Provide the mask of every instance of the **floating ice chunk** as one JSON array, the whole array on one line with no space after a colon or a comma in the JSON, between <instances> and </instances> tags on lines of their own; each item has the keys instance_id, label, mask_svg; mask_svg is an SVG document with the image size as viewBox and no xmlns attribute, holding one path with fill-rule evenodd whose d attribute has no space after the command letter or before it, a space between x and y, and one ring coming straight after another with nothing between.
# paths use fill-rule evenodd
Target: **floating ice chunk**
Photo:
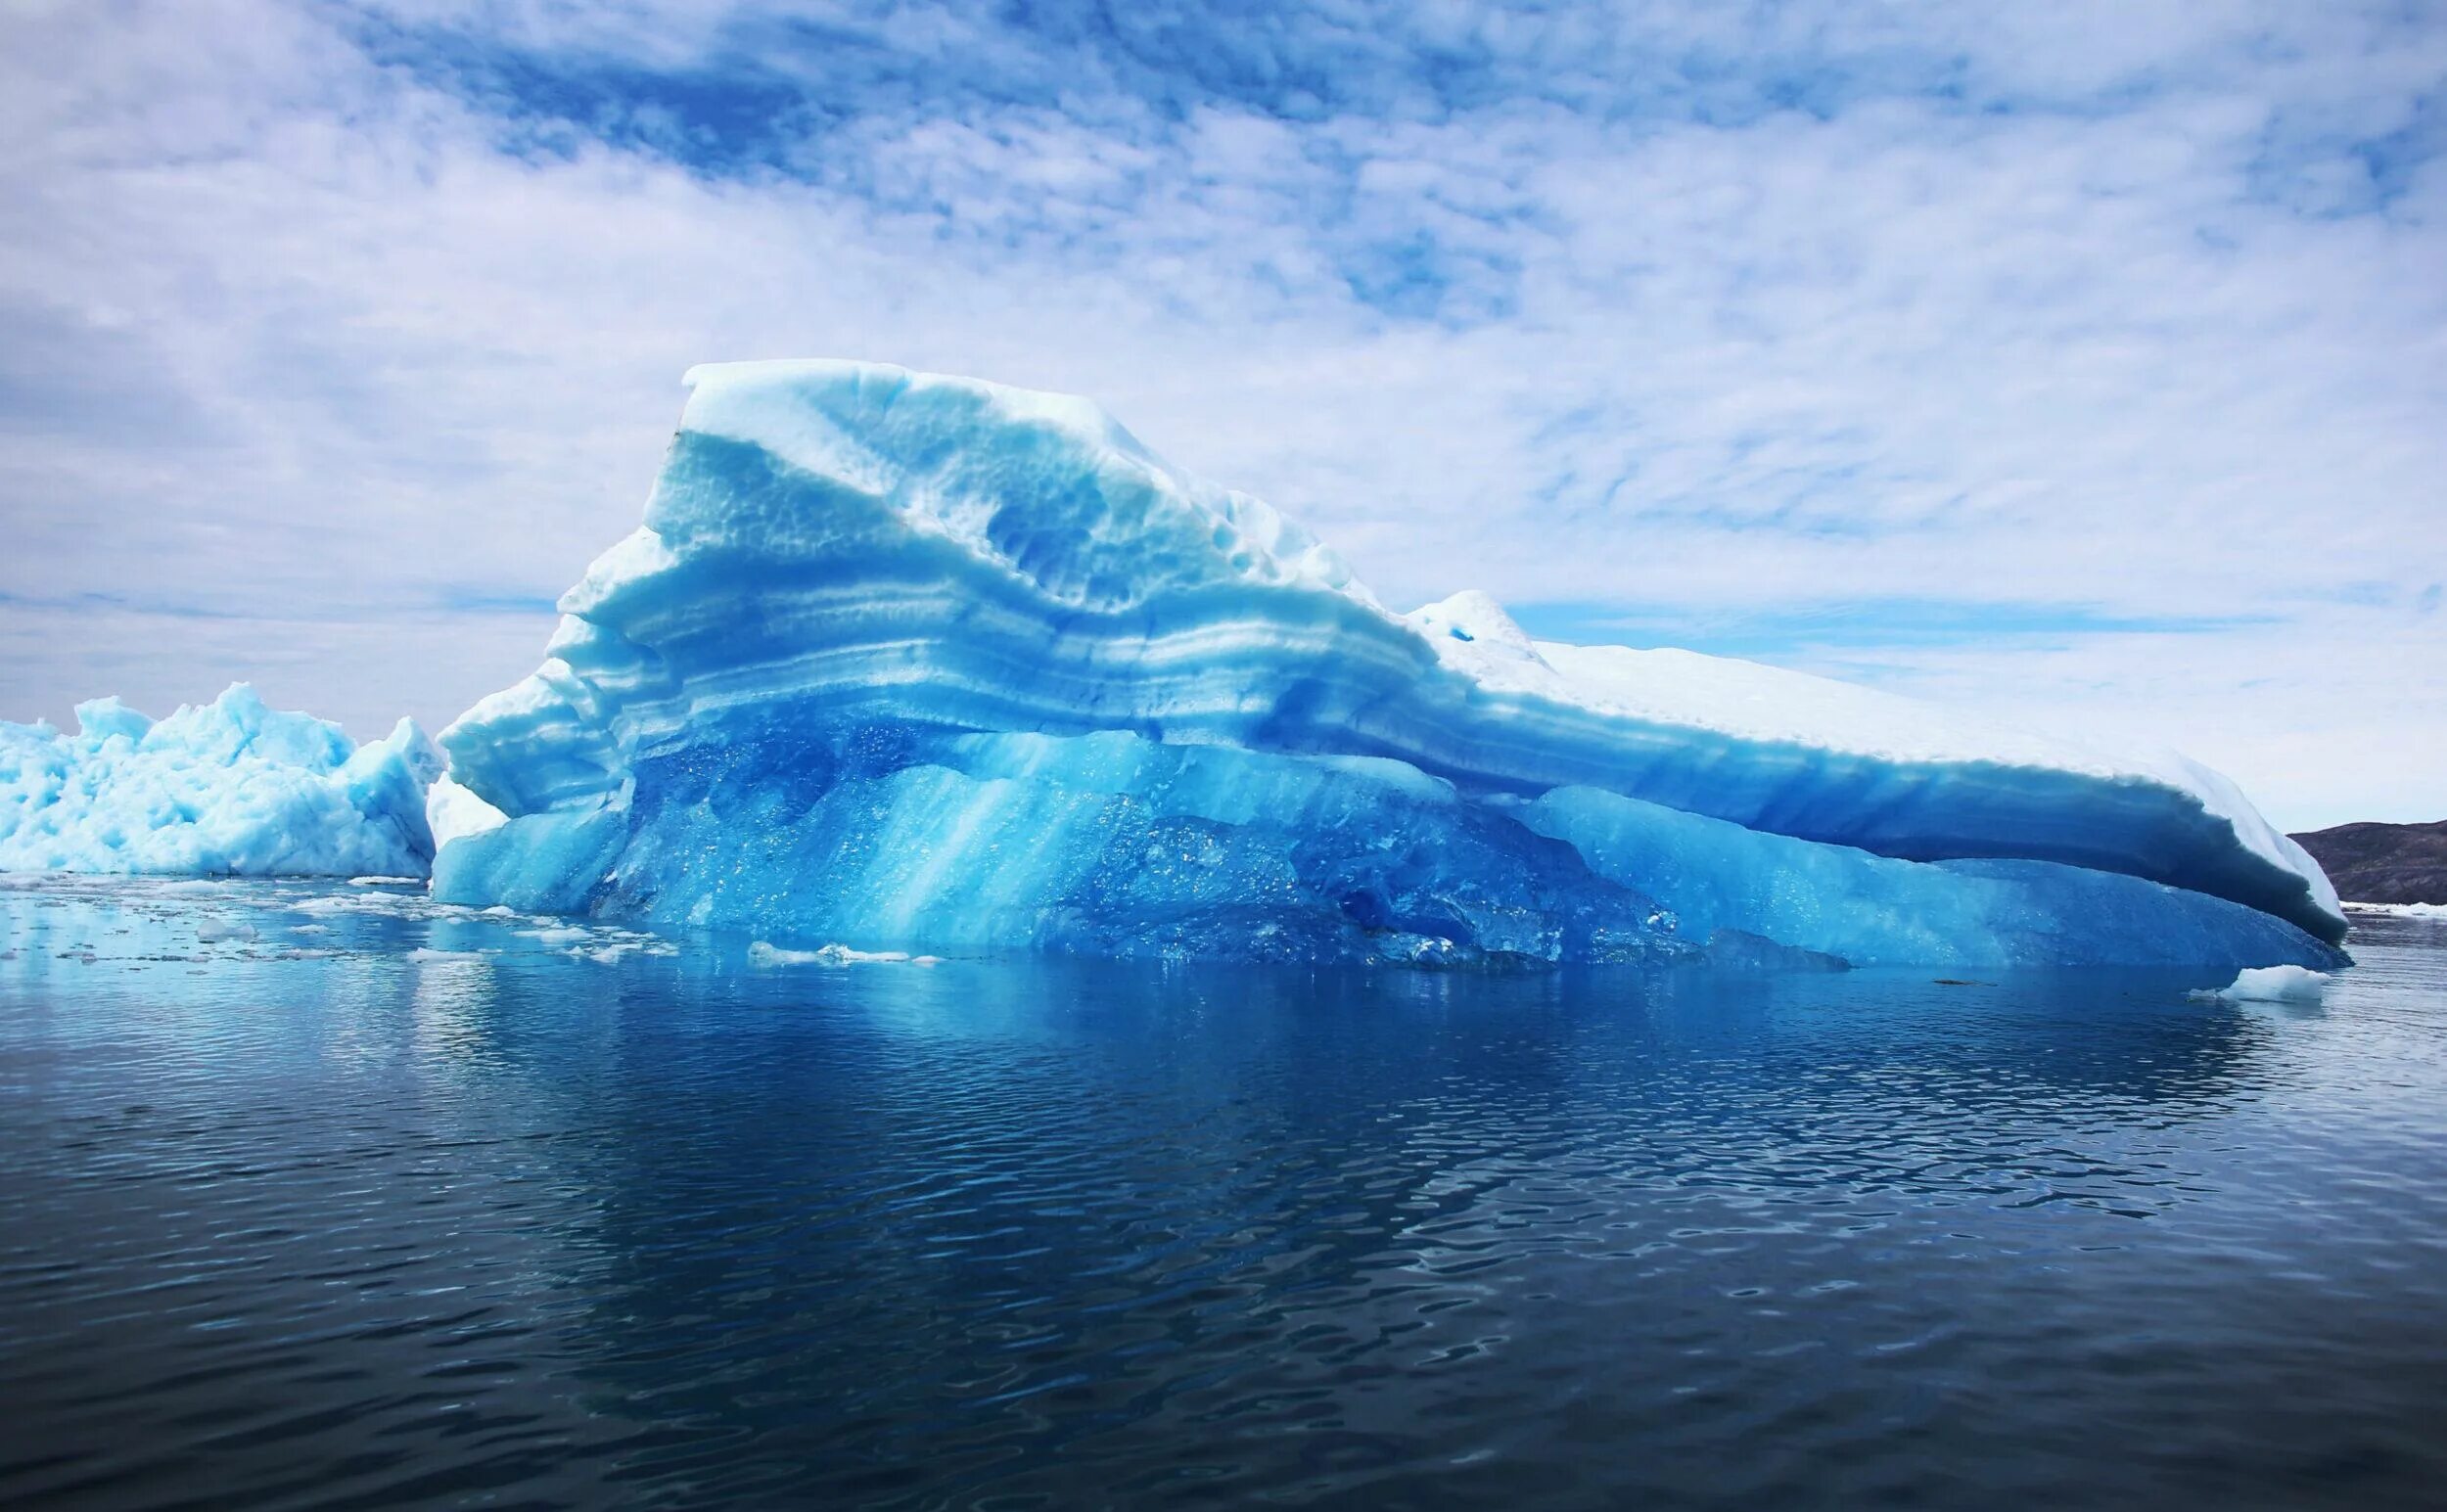
<instances>
[{"instance_id":1,"label":"floating ice chunk","mask_svg":"<svg viewBox=\"0 0 2447 1512\"><path fill-rule=\"evenodd\" d=\"M1886 695L1722 658L1533 641L1484 593L1464 592L1407 617L1389 613L1325 547L1264 504L1175 471L1088 402L850 362L788 362L702 368L642 526L587 569L535 674L474 707L442 736L453 770L433 792L437 898L905 947L1312 960L1661 960L1777 946L1863 960L1962 964L2123 960L2333 965L2345 922L2323 873L2219 775L2178 756L2115 757L2065 740L1986 727ZM1662 814L1720 827L1733 859L1670 871L1614 842L1674 827ZM1678 930L1685 887L1706 929ZM2084 910L2104 901L2109 928L2088 935ZM1843 917L1854 902L1883 911L1864 928Z\"/></svg>"},{"instance_id":2,"label":"floating ice chunk","mask_svg":"<svg viewBox=\"0 0 2447 1512\"><path fill-rule=\"evenodd\" d=\"M2195 999L2212 1001L2320 1003L2333 979L2329 975L2289 964L2263 968L2242 970L2229 986L2212 991L2198 991L2189 994Z\"/></svg>"},{"instance_id":3,"label":"floating ice chunk","mask_svg":"<svg viewBox=\"0 0 2447 1512\"><path fill-rule=\"evenodd\" d=\"M763 967L778 967L811 964L829 964L821 950L804 950L781 948L762 939L750 944L748 958L751 964Z\"/></svg>"},{"instance_id":4,"label":"floating ice chunk","mask_svg":"<svg viewBox=\"0 0 2447 1512\"><path fill-rule=\"evenodd\" d=\"M153 722L112 698L79 705L79 730L0 722L0 871L247 875L425 875L434 848L424 814L426 788L442 768L439 753L412 722L403 719L387 739L356 749L335 725L299 713L272 711L247 684L237 683L212 702Z\"/></svg>"},{"instance_id":5,"label":"floating ice chunk","mask_svg":"<svg viewBox=\"0 0 2447 1512\"><path fill-rule=\"evenodd\" d=\"M2447 919L2447 904L2423 902L2403 903L2382 903L2348 901L2343 906L2349 914L2367 914L2417 919Z\"/></svg>"},{"instance_id":6,"label":"floating ice chunk","mask_svg":"<svg viewBox=\"0 0 2447 1512\"><path fill-rule=\"evenodd\" d=\"M800 965L845 966L854 964L915 963L916 958L902 951L869 951L854 949L836 943L829 943L813 950L802 950L779 947L759 939L750 946L749 959L753 964L768 967ZM934 965L936 958L928 957L924 963Z\"/></svg>"}]
</instances>

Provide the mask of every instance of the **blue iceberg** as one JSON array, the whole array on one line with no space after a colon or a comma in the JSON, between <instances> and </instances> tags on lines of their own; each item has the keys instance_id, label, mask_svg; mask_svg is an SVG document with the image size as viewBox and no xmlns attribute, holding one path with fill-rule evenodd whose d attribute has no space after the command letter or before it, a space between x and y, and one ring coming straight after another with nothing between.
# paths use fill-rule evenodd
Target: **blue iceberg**
<instances>
[{"instance_id":1,"label":"blue iceberg","mask_svg":"<svg viewBox=\"0 0 2447 1512\"><path fill-rule=\"evenodd\" d=\"M112 697L80 704L74 734L48 725L0 722L0 871L206 875L426 875L434 850L426 816L428 788L442 770L442 756L412 720L402 719L387 739L359 748L328 721L269 709L251 686L238 682L208 705L183 708L157 722Z\"/></svg>"},{"instance_id":2,"label":"blue iceberg","mask_svg":"<svg viewBox=\"0 0 2447 1512\"><path fill-rule=\"evenodd\" d=\"M1257 499L1196 481L1162 462L1089 401L875 365L818 361L702 366L641 527L603 555L570 593L540 670L472 709L441 735L451 773L433 788L434 893L445 901L607 915L872 950L1036 950L1207 959L2010 965L2335 965L2346 923L2325 876L2223 777L2174 755L2143 760L1960 720L1914 702L1755 664L1686 653L1534 642L1488 596L1470 591L1405 616L1385 609L1329 548Z\"/></svg>"}]
</instances>

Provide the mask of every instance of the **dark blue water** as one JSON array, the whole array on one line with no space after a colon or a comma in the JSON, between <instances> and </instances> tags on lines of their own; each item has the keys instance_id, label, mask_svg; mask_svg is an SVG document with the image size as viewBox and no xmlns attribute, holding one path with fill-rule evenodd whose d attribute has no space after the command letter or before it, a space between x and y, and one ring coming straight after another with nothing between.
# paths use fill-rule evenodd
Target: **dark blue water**
<instances>
[{"instance_id":1,"label":"dark blue water","mask_svg":"<svg viewBox=\"0 0 2447 1512\"><path fill-rule=\"evenodd\" d=\"M2186 1001L2181 975L2097 974L1945 985L1918 974L1379 976L971 964L754 967L738 940L651 955L634 939L447 914L366 888L53 885L0 889L0 1502L30 1506L820 1506L1049 1508L1286 1503L1363 1508L1677 1506L2435 1506L2447 1497L2447 926L2381 923L2325 1008L2281 1011Z\"/></svg>"}]
</instances>

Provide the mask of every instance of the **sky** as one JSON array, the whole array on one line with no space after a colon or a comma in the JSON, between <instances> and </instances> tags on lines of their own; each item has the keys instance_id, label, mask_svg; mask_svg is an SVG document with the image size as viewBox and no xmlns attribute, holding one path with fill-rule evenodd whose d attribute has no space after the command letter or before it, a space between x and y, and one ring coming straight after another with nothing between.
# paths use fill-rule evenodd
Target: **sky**
<instances>
[{"instance_id":1,"label":"sky","mask_svg":"<svg viewBox=\"0 0 2447 1512\"><path fill-rule=\"evenodd\" d=\"M2447 11L2421 3L1772 4L718 3L715 0L0 0L0 717L67 719L75 701L114 691L158 713L242 679L369 737L405 711L434 728L539 662L557 593L637 520L694 362L795 354L859 357L1093 395L1160 454L1305 521L1396 608L1484 587L1541 636L1719 651L1865 682L2113 747L2176 746L2232 773L2284 827L2447 815Z\"/></svg>"}]
</instances>

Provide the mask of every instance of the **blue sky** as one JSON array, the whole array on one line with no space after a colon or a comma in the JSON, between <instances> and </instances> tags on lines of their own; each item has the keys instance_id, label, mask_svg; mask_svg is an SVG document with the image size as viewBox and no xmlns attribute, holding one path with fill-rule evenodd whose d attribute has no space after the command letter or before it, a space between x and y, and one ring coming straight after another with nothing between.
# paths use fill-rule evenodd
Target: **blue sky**
<instances>
[{"instance_id":1,"label":"blue sky","mask_svg":"<svg viewBox=\"0 0 2447 1512\"><path fill-rule=\"evenodd\" d=\"M1397 605L1483 586L1541 633L1716 649L1847 676L2114 744L2176 744L2232 772L2285 824L2447 815L2447 19L2417 5L804 5L18 1L0 27L0 717L55 716L106 690L157 709L208 697L233 675L369 733L402 710L437 724L534 664L557 591L636 518L691 362L765 355L856 355L1093 394L1166 455L1302 517Z\"/></svg>"}]
</instances>

